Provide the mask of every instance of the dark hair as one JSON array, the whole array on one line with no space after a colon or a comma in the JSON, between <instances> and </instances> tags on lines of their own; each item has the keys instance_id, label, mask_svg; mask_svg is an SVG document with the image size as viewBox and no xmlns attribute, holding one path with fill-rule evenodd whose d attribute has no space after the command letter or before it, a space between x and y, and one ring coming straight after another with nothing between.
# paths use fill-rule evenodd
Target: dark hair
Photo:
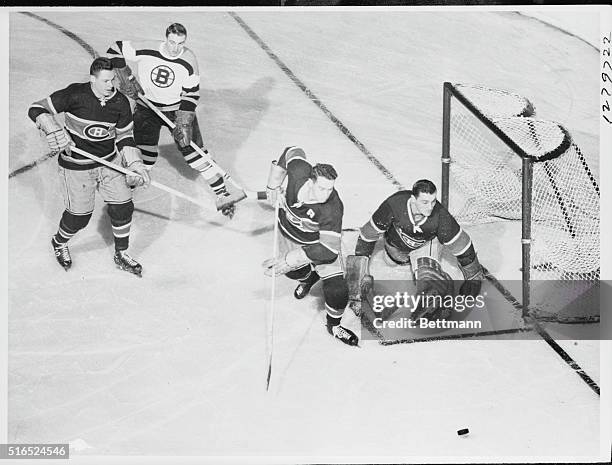
<instances>
[{"instance_id":1,"label":"dark hair","mask_svg":"<svg viewBox=\"0 0 612 465\"><path fill-rule=\"evenodd\" d=\"M429 180L426 179L422 179L415 182L412 188L412 193L415 198L419 196L420 193L435 194L437 190L435 184Z\"/></svg>"},{"instance_id":2,"label":"dark hair","mask_svg":"<svg viewBox=\"0 0 612 465\"><path fill-rule=\"evenodd\" d=\"M90 67L90 75L95 75L96 77L98 73L103 70L113 70L114 68L113 63L112 65L111 59L104 57L97 57L92 63Z\"/></svg>"},{"instance_id":3,"label":"dark hair","mask_svg":"<svg viewBox=\"0 0 612 465\"><path fill-rule=\"evenodd\" d=\"M187 35L187 31L185 27L182 24L178 23L174 23L167 27L165 36L167 37L171 34L177 34L175 35L185 36Z\"/></svg>"},{"instance_id":4,"label":"dark hair","mask_svg":"<svg viewBox=\"0 0 612 465\"><path fill-rule=\"evenodd\" d=\"M335 180L338 176L337 172L332 165L328 164L316 164L312 169L310 178L315 180L319 177L323 177L330 180Z\"/></svg>"}]
</instances>

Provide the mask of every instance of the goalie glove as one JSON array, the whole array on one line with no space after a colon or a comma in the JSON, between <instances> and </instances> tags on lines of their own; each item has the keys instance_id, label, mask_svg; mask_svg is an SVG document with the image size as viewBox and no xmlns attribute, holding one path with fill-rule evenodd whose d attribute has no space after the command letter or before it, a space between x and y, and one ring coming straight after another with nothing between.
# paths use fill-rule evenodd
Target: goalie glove
<instances>
[{"instance_id":1,"label":"goalie glove","mask_svg":"<svg viewBox=\"0 0 612 465\"><path fill-rule=\"evenodd\" d=\"M265 269L263 273L267 276L277 276L285 274L291 270L299 268L304 265L311 262L302 247L299 247L288 252L283 256L265 260L262 265Z\"/></svg>"},{"instance_id":2,"label":"goalie glove","mask_svg":"<svg viewBox=\"0 0 612 465\"><path fill-rule=\"evenodd\" d=\"M41 113L36 119L37 127L45 134L47 142L52 153L56 154L65 151L70 154L70 146L74 144L64 127L60 126L52 115L48 113Z\"/></svg>"},{"instance_id":3,"label":"goalie glove","mask_svg":"<svg viewBox=\"0 0 612 465\"><path fill-rule=\"evenodd\" d=\"M175 127L173 131L173 136L175 140L179 145L182 148L188 147L192 139L193 129L193 122L195 118L195 112L191 111L177 110L176 112Z\"/></svg>"},{"instance_id":4,"label":"goalie glove","mask_svg":"<svg viewBox=\"0 0 612 465\"><path fill-rule=\"evenodd\" d=\"M117 87L119 91L131 98L135 100L137 99L139 94L144 94L144 90L139 83L132 73L132 71L129 66L126 66L122 68L115 68L118 85Z\"/></svg>"},{"instance_id":5,"label":"goalie glove","mask_svg":"<svg viewBox=\"0 0 612 465\"><path fill-rule=\"evenodd\" d=\"M465 296L471 296L475 297L479 295L481 290L482 282L485 276L482 266L479 262L477 256L475 256L472 262L464 266L459 263L459 265L464 276L465 280L460 289L460 293Z\"/></svg>"},{"instance_id":6,"label":"goalie glove","mask_svg":"<svg viewBox=\"0 0 612 465\"><path fill-rule=\"evenodd\" d=\"M349 293L349 306L356 316L361 315L361 303L363 299L373 288L373 277L368 274L369 257L365 256L348 255L346 263L346 277Z\"/></svg>"},{"instance_id":7,"label":"goalie glove","mask_svg":"<svg viewBox=\"0 0 612 465\"><path fill-rule=\"evenodd\" d=\"M135 172L138 176L126 175L126 182L129 187L137 187L142 186L145 188L149 187L151 181L149 172L144 165L140 157L140 151L138 148L131 146L124 146L121 152L123 157L123 165L131 171Z\"/></svg>"},{"instance_id":8,"label":"goalie glove","mask_svg":"<svg viewBox=\"0 0 612 465\"><path fill-rule=\"evenodd\" d=\"M278 194L283 195L281 186L287 174L286 169L278 165L276 161L272 161L270 169L266 186L266 196L269 203L274 206L277 202Z\"/></svg>"},{"instance_id":9,"label":"goalie glove","mask_svg":"<svg viewBox=\"0 0 612 465\"><path fill-rule=\"evenodd\" d=\"M444 307L444 301L446 296L454 294L454 288L452 279L449 274L444 271L438 261L430 257L421 257L417 259L417 267L415 275L416 279L417 294L420 299L416 309L414 309L411 317L413 320L421 317L425 317L433 319L443 319L448 318L452 309Z\"/></svg>"}]
</instances>

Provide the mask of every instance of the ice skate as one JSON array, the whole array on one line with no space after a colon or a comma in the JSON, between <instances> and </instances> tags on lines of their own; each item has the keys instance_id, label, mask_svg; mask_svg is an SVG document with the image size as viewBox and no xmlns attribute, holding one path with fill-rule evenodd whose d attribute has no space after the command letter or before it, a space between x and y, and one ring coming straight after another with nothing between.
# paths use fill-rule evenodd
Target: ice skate
<instances>
[{"instance_id":1,"label":"ice skate","mask_svg":"<svg viewBox=\"0 0 612 465\"><path fill-rule=\"evenodd\" d=\"M135 260L124 250L115 251L114 260L117 266L121 269L127 271L136 275L140 277L142 276L142 266Z\"/></svg>"},{"instance_id":2,"label":"ice skate","mask_svg":"<svg viewBox=\"0 0 612 465\"><path fill-rule=\"evenodd\" d=\"M340 325L335 325L333 326L328 324L327 329L330 334L344 343L353 346L357 346L359 341L357 336L350 330Z\"/></svg>"},{"instance_id":3,"label":"ice skate","mask_svg":"<svg viewBox=\"0 0 612 465\"><path fill-rule=\"evenodd\" d=\"M64 269L66 271L71 268L72 262L70 254L67 243L59 244L55 241L55 237L52 237L51 241L55 256L57 261Z\"/></svg>"}]
</instances>

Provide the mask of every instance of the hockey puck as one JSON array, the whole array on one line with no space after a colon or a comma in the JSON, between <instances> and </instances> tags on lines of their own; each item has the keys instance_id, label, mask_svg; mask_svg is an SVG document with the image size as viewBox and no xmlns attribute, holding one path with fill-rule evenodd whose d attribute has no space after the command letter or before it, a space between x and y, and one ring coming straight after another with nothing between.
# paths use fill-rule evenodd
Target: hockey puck
<instances>
[{"instance_id":1,"label":"hockey puck","mask_svg":"<svg viewBox=\"0 0 612 465\"><path fill-rule=\"evenodd\" d=\"M465 428L457 431L457 434L460 436L467 435L469 433L469 429Z\"/></svg>"}]
</instances>

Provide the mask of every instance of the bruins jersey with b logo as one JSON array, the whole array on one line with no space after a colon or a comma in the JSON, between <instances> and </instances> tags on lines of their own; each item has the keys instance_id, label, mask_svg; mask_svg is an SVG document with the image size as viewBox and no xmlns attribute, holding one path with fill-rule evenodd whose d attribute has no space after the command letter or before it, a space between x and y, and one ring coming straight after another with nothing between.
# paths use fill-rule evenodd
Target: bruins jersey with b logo
<instances>
[{"instance_id":1,"label":"bruins jersey with b logo","mask_svg":"<svg viewBox=\"0 0 612 465\"><path fill-rule=\"evenodd\" d=\"M196 57L190 49L184 49L177 57L171 57L164 52L163 42L148 41L143 42L117 41L106 51L116 67L121 68L126 66L126 61L137 63L137 70L135 76L142 87L146 97L164 111L171 111L179 109L190 111L194 111L199 98L199 84L200 80Z\"/></svg>"}]
</instances>

